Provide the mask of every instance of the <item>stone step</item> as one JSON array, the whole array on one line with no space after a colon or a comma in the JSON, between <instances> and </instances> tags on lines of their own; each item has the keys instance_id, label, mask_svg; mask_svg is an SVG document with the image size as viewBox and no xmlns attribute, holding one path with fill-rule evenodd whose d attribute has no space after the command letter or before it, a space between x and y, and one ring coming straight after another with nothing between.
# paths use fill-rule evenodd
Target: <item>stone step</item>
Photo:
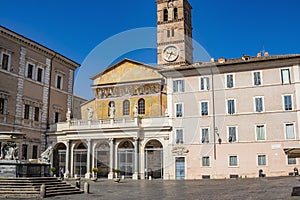
<instances>
[{"instance_id":1,"label":"stone step","mask_svg":"<svg viewBox=\"0 0 300 200\"><path fill-rule=\"evenodd\" d=\"M83 191L79 190L75 191L64 191L50 192L46 192L46 196L48 197L53 196L65 195L80 194L84 193Z\"/></svg>"},{"instance_id":2,"label":"stone step","mask_svg":"<svg viewBox=\"0 0 300 200\"><path fill-rule=\"evenodd\" d=\"M7 187L0 187L0 191L40 191L40 188L34 187L13 187L15 188Z\"/></svg>"},{"instance_id":3,"label":"stone step","mask_svg":"<svg viewBox=\"0 0 300 200\"><path fill-rule=\"evenodd\" d=\"M27 195L15 193L16 194L0 194L0 199L36 199L40 198L40 194L27 194Z\"/></svg>"},{"instance_id":4,"label":"stone step","mask_svg":"<svg viewBox=\"0 0 300 200\"><path fill-rule=\"evenodd\" d=\"M2 190L0 191L0 195L5 194L40 194L40 191L22 191L20 190L16 191L8 190L4 191Z\"/></svg>"},{"instance_id":5,"label":"stone step","mask_svg":"<svg viewBox=\"0 0 300 200\"><path fill-rule=\"evenodd\" d=\"M35 198L39 197L40 193L40 188L42 184L45 184L46 188L46 195L49 196L63 195L74 194L78 194L83 193L83 191L70 184L60 180L61 179L55 178L20 178L6 179L0 178L0 199L3 198Z\"/></svg>"}]
</instances>

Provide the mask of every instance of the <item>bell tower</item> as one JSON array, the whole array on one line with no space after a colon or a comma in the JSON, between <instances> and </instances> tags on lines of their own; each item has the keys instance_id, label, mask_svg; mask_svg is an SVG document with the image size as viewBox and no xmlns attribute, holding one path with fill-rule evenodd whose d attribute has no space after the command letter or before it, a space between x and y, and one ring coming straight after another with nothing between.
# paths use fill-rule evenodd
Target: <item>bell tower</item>
<instances>
[{"instance_id":1,"label":"bell tower","mask_svg":"<svg viewBox=\"0 0 300 200\"><path fill-rule=\"evenodd\" d=\"M192 8L188 1L189 0L156 0L157 6L157 48L158 66L165 68L174 68L181 65L188 65L193 63L193 56L192 33L192 25L191 12Z\"/></svg>"}]
</instances>

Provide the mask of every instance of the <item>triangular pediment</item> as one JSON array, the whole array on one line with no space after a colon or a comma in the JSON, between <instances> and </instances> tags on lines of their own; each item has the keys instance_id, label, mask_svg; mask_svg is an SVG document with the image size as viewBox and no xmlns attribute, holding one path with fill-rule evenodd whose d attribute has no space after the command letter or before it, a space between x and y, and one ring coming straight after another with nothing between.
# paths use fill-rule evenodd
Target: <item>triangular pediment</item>
<instances>
[{"instance_id":1,"label":"triangular pediment","mask_svg":"<svg viewBox=\"0 0 300 200\"><path fill-rule=\"evenodd\" d=\"M118 83L133 82L149 80L160 79L164 77L158 72L159 69L139 62L127 59L125 59L111 66L93 77L90 79L94 80L94 85L116 84Z\"/></svg>"}]
</instances>

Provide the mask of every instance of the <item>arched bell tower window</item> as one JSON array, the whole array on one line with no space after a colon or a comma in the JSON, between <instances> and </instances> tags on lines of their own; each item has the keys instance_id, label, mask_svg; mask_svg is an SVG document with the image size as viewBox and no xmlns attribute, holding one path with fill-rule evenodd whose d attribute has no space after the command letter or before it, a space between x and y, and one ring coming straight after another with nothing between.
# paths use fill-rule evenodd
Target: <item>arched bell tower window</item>
<instances>
[{"instance_id":1,"label":"arched bell tower window","mask_svg":"<svg viewBox=\"0 0 300 200\"><path fill-rule=\"evenodd\" d=\"M123 103L123 115L126 116L130 115L130 102L127 100L126 99Z\"/></svg>"},{"instance_id":2,"label":"arched bell tower window","mask_svg":"<svg viewBox=\"0 0 300 200\"><path fill-rule=\"evenodd\" d=\"M177 20L178 18L178 8L174 8L174 20Z\"/></svg>"},{"instance_id":3,"label":"arched bell tower window","mask_svg":"<svg viewBox=\"0 0 300 200\"><path fill-rule=\"evenodd\" d=\"M162 21L167 22L168 20L168 10L166 9L164 9L164 13L163 11L164 17L163 16L164 20Z\"/></svg>"},{"instance_id":4,"label":"arched bell tower window","mask_svg":"<svg viewBox=\"0 0 300 200\"><path fill-rule=\"evenodd\" d=\"M114 101L110 101L108 105L108 115L110 118L110 109L111 107L115 107L115 102Z\"/></svg>"},{"instance_id":5,"label":"arched bell tower window","mask_svg":"<svg viewBox=\"0 0 300 200\"><path fill-rule=\"evenodd\" d=\"M140 99L138 102L138 114L145 114L145 100L144 99Z\"/></svg>"}]
</instances>

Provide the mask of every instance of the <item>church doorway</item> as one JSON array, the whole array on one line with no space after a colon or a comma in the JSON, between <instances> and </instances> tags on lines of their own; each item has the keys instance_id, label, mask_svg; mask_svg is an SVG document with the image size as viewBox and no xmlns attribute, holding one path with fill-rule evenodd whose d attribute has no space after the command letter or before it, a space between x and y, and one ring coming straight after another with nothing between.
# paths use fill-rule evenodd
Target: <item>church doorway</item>
<instances>
[{"instance_id":1,"label":"church doorway","mask_svg":"<svg viewBox=\"0 0 300 200\"><path fill-rule=\"evenodd\" d=\"M152 140L148 142L145 147L145 178L148 179L149 179L151 175L151 178L158 179L162 179L163 177L163 147L161 143L159 141L155 140Z\"/></svg>"},{"instance_id":2,"label":"church doorway","mask_svg":"<svg viewBox=\"0 0 300 200\"><path fill-rule=\"evenodd\" d=\"M110 157L110 151L109 144L105 142L100 144L99 144L97 148L95 150L95 165L98 169L97 177L100 178L107 178L110 170L109 171Z\"/></svg>"},{"instance_id":3,"label":"church doorway","mask_svg":"<svg viewBox=\"0 0 300 200\"><path fill-rule=\"evenodd\" d=\"M59 143L55 145L53 152L53 167L57 168L56 169L55 174L56 176L60 176L61 170L59 169L62 169L64 173L65 172L66 158L66 148L65 144L61 143Z\"/></svg>"},{"instance_id":4,"label":"church doorway","mask_svg":"<svg viewBox=\"0 0 300 200\"><path fill-rule=\"evenodd\" d=\"M84 177L87 171L87 150L86 146L82 143L80 143L74 150L74 173L78 175L76 176L83 177Z\"/></svg>"},{"instance_id":5,"label":"church doorway","mask_svg":"<svg viewBox=\"0 0 300 200\"><path fill-rule=\"evenodd\" d=\"M132 142L127 140L120 143L118 149L118 168L121 170L120 175L125 177L127 178L131 178L133 174L134 170L134 147L132 143Z\"/></svg>"}]
</instances>

